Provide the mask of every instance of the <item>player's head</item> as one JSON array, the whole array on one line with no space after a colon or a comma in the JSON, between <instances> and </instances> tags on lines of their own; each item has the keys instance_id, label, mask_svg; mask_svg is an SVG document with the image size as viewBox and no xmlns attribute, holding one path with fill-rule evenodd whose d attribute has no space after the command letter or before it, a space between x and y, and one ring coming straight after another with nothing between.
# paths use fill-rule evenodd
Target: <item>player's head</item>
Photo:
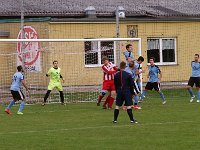
<instances>
[{"instance_id":1,"label":"player's head","mask_svg":"<svg viewBox=\"0 0 200 150\"><path fill-rule=\"evenodd\" d=\"M154 57L150 57L149 61L150 65L154 65L155 59Z\"/></svg>"},{"instance_id":2,"label":"player's head","mask_svg":"<svg viewBox=\"0 0 200 150\"><path fill-rule=\"evenodd\" d=\"M127 44L126 47L127 52L128 51L132 51L133 48L131 44Z\"/></svg>"},{"instance_id":3,"label":"player's head","mask_svg":"<svg viewBox=\"0 0 200 150\"><path fill-rule=\"evenodd\" d=\"M133 69L135 66L135 65L134 61L130 61L129 63L129 67Z\"/></svg>"},{"instance_id":4,"label":"player's head","mask_svg":"<svg viewBox=\"0 0 200 150\"><path fill-rule=\"evenodd\" d=\"M120 64L120 69L124 70L126 68L126 64L123 60Z\"/></svg>"},{"instance_id":5,"label":"player's head","mask_svg":"<svg viewBox=\"0 0 200 150\"><path fill-rule=\"evenodd\" d=\"M195 58L194 56L195 61L198 61L199 59L199 54L195 54Z\"/></svg>"},{"instance_id":6,"label":"player's head","mask_svg":"<svg viewBox=\"0 0 200 150\"><path fill-rule=\"evenodd\" d=\"M102 59L102 61L104 65L108 65L109 61L109 58L106 56L105 55Z\"/></svg>"},{"instance_id":7,"label":"player's head","mask_svg":"<svg viewBox=\"0 0 200 150\"><path fill-rule=\"evenodd\" d=\"M143 61L144 63L144 58L141 56L139 56L139 59L138 57L137 61L140 65Z\"/></svg>"},{"instance_id":8,"label":"player's head","mask_svg":"<svg viewBox=\"0 0 200 150\"><path fill-rule=\"evenodd\" d=\"M20 64L20 66L17 66L17 71L19 72L23 72L23 68Z\"/></svg>"},{"instance_id":9,"label":"player's head","mask_svg":"<svg viewBox=\"0 0 200 150\"><path fill-rule=\"evenodd\" d=\"M56 60L53 61L53 66L54 68L58 68L58 61Z\"/></svg>"}]
</instances>

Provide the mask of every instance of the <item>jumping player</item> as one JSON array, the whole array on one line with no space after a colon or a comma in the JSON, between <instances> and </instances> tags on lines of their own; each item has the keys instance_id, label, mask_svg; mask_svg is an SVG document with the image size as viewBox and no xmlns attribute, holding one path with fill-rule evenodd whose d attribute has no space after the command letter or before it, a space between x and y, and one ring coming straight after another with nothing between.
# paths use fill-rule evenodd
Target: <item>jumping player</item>
<instances>
[{"instance_id":1,"label":"jumping player","mask_svg":"<svg viewBox=\"0 0 200 150\"><path fill-rule=\"evenodd\" d=\"M194 61L191 62L192 72L192 74L188 82L188 91L191 96L191 98L190 102L194 102L193 101L195 97L194 93L192 89L192 88L194 85L194 83L198 91L197 94L197 101L199 104L200 100L200 65L199 58L199 54L195 54Z\"/></svg>"},{"instance_id":2,"label":"jumping player","mask_svg":"<svg viewBox=\"0 0 200 150\"><path fill-rule=\"evenodd\" d=\"M126 66L128 66L130 61L133 61L134 60L134 56L132 51L133 49L132 45L131 44L127 44L126 47L126 52L125 50L124 54L126 61Z\"/></svg>"},{"instance_id":3,"label":"jumping player","mask_svg":"<svg viewBox=\"0 0 200 150\"><path fill-rule=\"evenodd\" d=\"M53 67L49 69L48 73L45 75L48 77L50 77L50 81L49 83L47 92L44 98L44 101L42 105L43 107L46 103L47 99L49 96L51 91L55 88L59 91L60 95L61 104L63 105L67 105L64 103L64 99L63 88L61 83L61 79L64 83L64 80L61 74L61 70L58 66L58 61L56 60L54 61L53 62Z\"/></svg>"},{"instance_id":4,"label":"jumping player","mask_svg":"<svg viewBox=\"0 0 200 150\"><path fill-rule=\"evenodd\" d=\"M5 110L5 111L7 114L11 114L10 110L11 108L15 103L17 101L21 100L21 103L19 109L17 113L19 115L23 115L22 111L24 107L25 103L25 97L22 91L22 85L23 85L28 93L29 93L29 91L24 79L23 71L23 67L22 66L18 66L17 68L17 72L13 75L12 81L11 88L10 88L13 99Z\"/></svg>"},{"instance_id":5,"label":"jumping player","mask_svg":"<svg viewBox=\"0 0 200 150\"><path fill-rule=\"evenodd\" d=\"M154 62L155 59L152 56L149 60L150 64L149 68L148 66L149 71L148 78L149 76L149 81L148 81L144 91L143 92L141 96L141 100L143 100L148 90L150 90L154 89L158 92L162 99L162 104L165 104L166 102L164 95L161 91L160 88L160 84L162 76L162 74L158 66L155 65ZM159 75L160 73L160 77Z\"/></svg>"}]
</instances>

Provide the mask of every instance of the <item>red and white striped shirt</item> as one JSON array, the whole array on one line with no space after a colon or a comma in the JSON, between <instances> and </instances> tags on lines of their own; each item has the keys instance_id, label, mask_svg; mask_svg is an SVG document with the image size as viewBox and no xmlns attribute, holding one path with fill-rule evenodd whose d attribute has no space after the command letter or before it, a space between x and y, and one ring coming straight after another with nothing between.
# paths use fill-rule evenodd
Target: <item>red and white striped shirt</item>
<instances>
[{"instance_id":1,"label":"red and white striped shirt","mask_svg":"<svg viewBox=\"0 0 200 150\"><path fill-rule=\"evenodd\" d=\"M103 76L103 80L106 81L110 80L114 80L114 74L116 73L117 69L117 67L111 62L110 61L108 65L103 65L102 67L104 75Z\"/></svg>"}]
</instances>

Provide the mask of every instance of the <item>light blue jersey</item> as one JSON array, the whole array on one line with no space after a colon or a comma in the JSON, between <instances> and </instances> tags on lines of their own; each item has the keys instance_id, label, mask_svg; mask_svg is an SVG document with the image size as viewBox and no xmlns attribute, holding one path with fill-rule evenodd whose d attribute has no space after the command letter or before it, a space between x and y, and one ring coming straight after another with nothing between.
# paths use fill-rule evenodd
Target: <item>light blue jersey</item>
<instances>
[{"instance_id":1,"label":"light blue jersey","mask_svg":"<svg viewBox=\"0 0 200 150\"><path fill-rule=\"evenodd\" d=\"M24 81L24 76L21 72L17 72L13 75L12 82L10 90L17 91L19 91L21 89L22 81L23 79Z\"/></svg>"},{"instance_id":2,"label":"light blue jersey","mask_svg":"<svg viewBox=\"0 0 200 150\"><path fill-rule=\"evenodd\" d=\"M126 67L125 70L125 71L131 75L132 79L136 78L135 77L134 72L134 70L131 70L130 67Z\"/></svg>"},{"instance_id":3,"label":"light blue jersey","mask_svg":"<svg viewBox=\"0 0 200 150\"><path fill-rule=\"evenodd\" d=\"M192 76L190 77L200 77L200 62L198 62L192 61L191 65L192 69Z\"/></svg>"},{"instance_id":4,"label":"light blue jersey","mask_svg":"<svg viewBox=\"0 0 200 150\"><path fill-rule=\"evenodd\" d=\"M148 67L149 71L149 77L150 77L148 82L158 82L159 81L158 74L162 73L161 72L158 66L154 65L155 66L150 66Z\"/></svg>"},{"instance_id":5,"label":"light blue jersey","mask_svg":"<svg viewBox=\"0 0 200 150\"><path fill-rule=\"evenodd\" d=\"M126 51L124 53L127 64L128 67L129 63L128 60L129 56L132 60L134 60L134 56L132 52Z\"/></svg>"}]
</instances>

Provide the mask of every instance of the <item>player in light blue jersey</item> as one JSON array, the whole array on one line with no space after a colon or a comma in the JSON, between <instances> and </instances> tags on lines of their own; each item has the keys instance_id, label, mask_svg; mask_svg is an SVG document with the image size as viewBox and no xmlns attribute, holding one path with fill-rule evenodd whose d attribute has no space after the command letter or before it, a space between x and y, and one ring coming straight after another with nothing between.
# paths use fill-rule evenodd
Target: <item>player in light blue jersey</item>
<instances>
[{"instance_id":1,"label":"player in light blue jersey","mask_svg":"<svg viewBox=\"0 0 200 150\"><path fill-rule=\"evenodd\" d=\"M13 99L5 110L5 111L7 114L11 114L10 110L13 105L14 105L16 101L22 100L18 111L17 113L18 115L22 115L23 114L22 111L24 107L25 104L24 99L25 101L25 97L22 91L22 84L26 89L29 94L29 91L24 79L23 70L22 66L18 66L17 68L17 72L13 75L11 87L10 88Z\"/></svg>"},{"instance_id":2,"label":"player in light blue jersey","mask_svg":"<svg viewBox=\"0 0 200 150\"><path fill-rule=\"evenodd\" d=\"M153 57L149 59L150 65L148 68L149 70L148 78L149 76L149 81L148 81L144 91L143 92L141 96L141 100L143 100L148 90L150 90L155 89L160 95L162 99L162 103L165 104L166 102L164 95L161 91L160 88L160 84L162 76L162 74L158 66L155 65L154 62L155 59ZM160 73L160 77L159 75Z\"/></svg>"},{"instance_id":3,"label":"player in light blue jersey","mask_svg":"<svg viewBox=\"0 0 200 150\"><path fill-rule=\"evenodd\" d=\"M192 89L192 88L194 85L194 83L198 91L197 94L197 101L199 104L200 100L200 65L199 58L199 54L195 54L194 61L191 62L192 72L192 74L188 82L188 92L190 93L191 97L190 103L191 101L192 103L195 97L194 93Z\"/></svg>"},{"instance_id":4,"label":"player in light blue jersey","mask_svg":"<svg viewBox=\"0 0 200 150\"><path fill-rule=\"evenodd\" d=\"M126 45L126 52L125 50L124 54L126 61L127 68L129 66L129 62L134 60L134 56L132 51L133 49L132 45L131 44L127 44L129 45Z\"/></svg>"}]
</instances>

